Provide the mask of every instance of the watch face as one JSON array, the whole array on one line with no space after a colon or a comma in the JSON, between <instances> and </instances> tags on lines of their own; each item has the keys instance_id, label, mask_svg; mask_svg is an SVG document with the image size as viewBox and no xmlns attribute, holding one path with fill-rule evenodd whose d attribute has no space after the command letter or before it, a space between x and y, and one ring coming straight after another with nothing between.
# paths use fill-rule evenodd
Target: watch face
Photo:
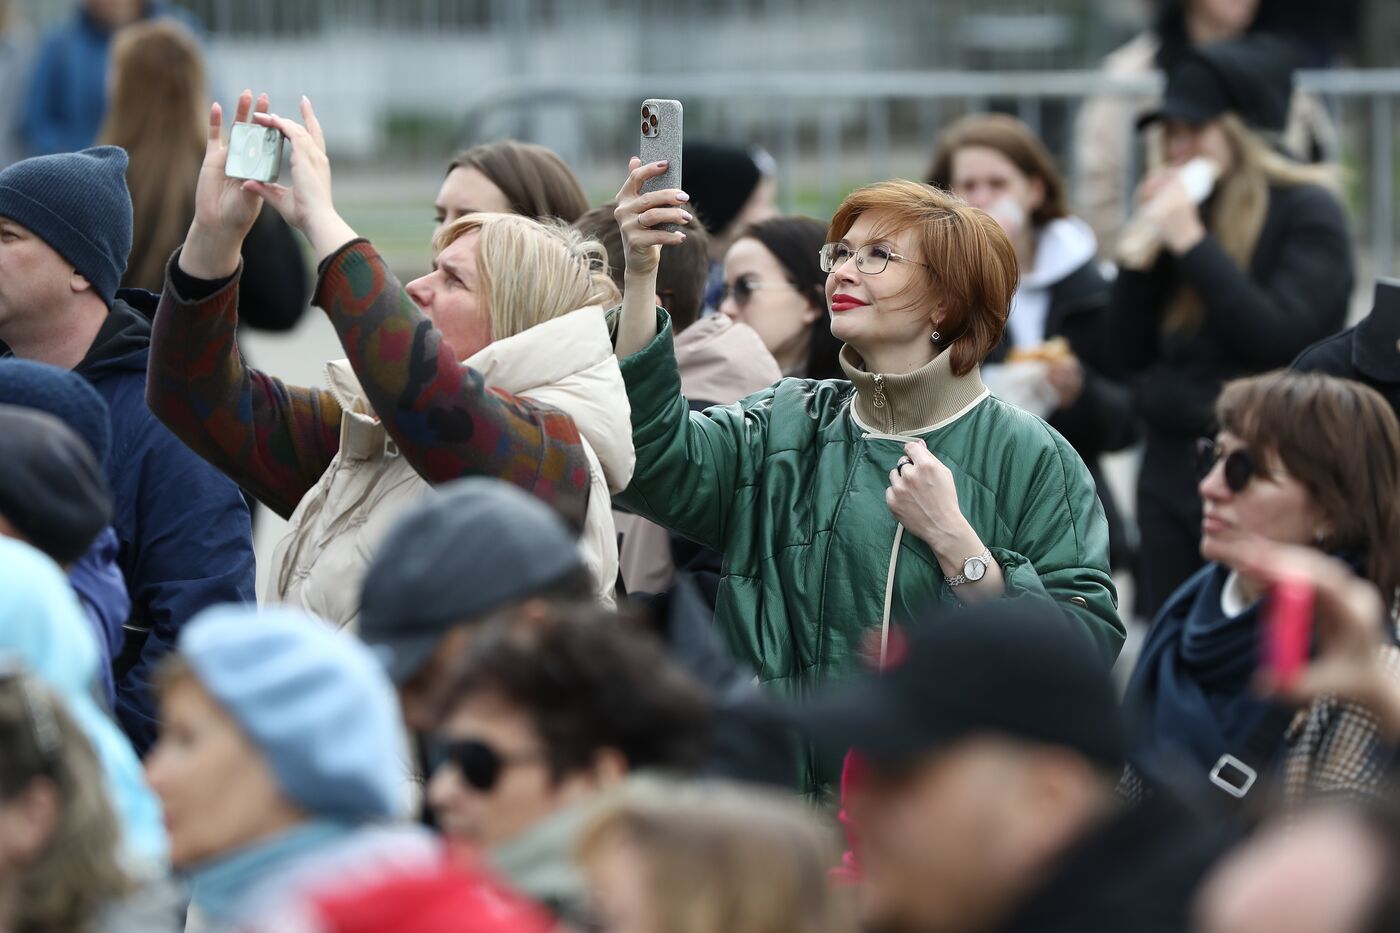
<instances>
[{"instance_id":1,"label":"watch face","mask_svg":"<svg viewBox=\"0 0 1400 933\"><path fill-rule=\"evenodd\" d=\"M981 580L985 575L987 568L986 563L979 557L974 557L965 561L964 570L964 574L969 581L975 582Z\"/></svg>"}]
</instances>

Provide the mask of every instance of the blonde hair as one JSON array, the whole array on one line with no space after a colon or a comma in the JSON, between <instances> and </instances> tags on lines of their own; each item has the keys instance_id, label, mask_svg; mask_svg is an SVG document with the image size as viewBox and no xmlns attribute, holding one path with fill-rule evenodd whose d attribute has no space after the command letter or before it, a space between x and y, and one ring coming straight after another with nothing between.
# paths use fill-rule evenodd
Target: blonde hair
<instances>
[{"instance_id":1,"label":"blonde hair","mask_svg":"<svg viewBox=\"0 0 1400 933\"><path fill-rule=\"evenodd\" d=\"M203 54L192 32L172 19L157 19L119 29L113 43L111 99L99 137L100 143L120 146L129 152L127 179L133 206L133 243L122 285L158 291L163 287L165 263L183 241L194 210L195 187L206 146L208 106Z\"/></svg>"},{"instance_id":2,"label":"blonde hair","mask_svg":"<svg viewBox=\"0 0 1400 933\"><path fill-rule=\"evenodd\" d=\"M582 836L577 855L585 868L615 842L636 848L645 869L654 929L671 933L847 933L855 928L848 904L829 883L828 874L840 855L832 832L821 825L817 816L788 797L714 782L680 785L651 782L629 786L597 814Z\"/></svg>"},{"instance_id":3,"label":"blonde hair","mask_svg":"<svg viewBox=\"0 0 1400 933\"><path fill-rule=\"evenodd\" d=\"M1267 214L1270 186L1319 185L1337 194L1343 181L1340 170L1331 165L1304 165L1293 161L1272 148L1262 136L1248 128L1235 114L1226 112L1218 122L1231 146L1236 164L1221 179L1214 197L1202 220L1216 237L1226 253L1240 269L1248 271ZM1182 288L1165 315L1164 328L1170 332L1192 331L1200 326L1204 311L1199 295L1193 289Z\"/></svg>"},{"instance_id":4,"label":"blonde hair","mask_svg":"<svg viewBox=\"0 0 1400 933\"><path fill-rule=\"evenodd\" d=\"M618 304L622 297L609 275L605 247L558 220L536 220L512 214L474 213L451 223L434 236L433 247L437 253L469 233L478 233L477 268L489 306L493 340L505 339L585 306Z\"/></svg>"},{"instance_id":5,"label":"blonde hair","mask_svg":"<svg viewBox=\"0 0 1400 933\"><path fill-rule=\"evenodd\" d=\"M7 689L0 690L0 740L4 749L0 766L0 802L27 789L34 780L52 781L59 799L58 818L52 833L35 860L20 870L18 902L14 925L15 930L84 930L104 905L129 893L133 884L119 865L120 831L95 751L84 733L55 694L33 676L22 675L8 682ZM56 753L45 752L38 744L44 729L56 731Z\"/></svg>"}]
</instances>

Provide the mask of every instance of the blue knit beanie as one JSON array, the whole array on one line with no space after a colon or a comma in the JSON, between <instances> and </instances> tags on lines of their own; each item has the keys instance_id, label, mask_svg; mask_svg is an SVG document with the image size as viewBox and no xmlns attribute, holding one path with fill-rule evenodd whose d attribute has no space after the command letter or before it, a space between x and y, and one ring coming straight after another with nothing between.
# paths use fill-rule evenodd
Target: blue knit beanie
<instances>
[{"instance_id":1,"label":"blue knit beanie","mask_svg":"<svg viewBox=\"0 0 1400 933\"><path fill-rule=\"evenodd\" d=\"M110 306L125 270L132 244L133 208L126 180L127 152L115 146L100 146L76 152L35 157L12 164L0 172L0 215L22 225L48 244L92 284L95 291Z\"/></svg>"},{"instance_id":2,"label":"blue knit beanie","mask_svg":"<svg viewBox=\"0 0 1400 933\"><path fill-rule=\"evenodd\" d=\"M35 361L0 357L0 404L42 411L62 421L89 445L99 466L105 465L111 444L111 429L109 408L102 396L82 377L68 370Z\"/></svg>"},{"instance_id":3,"label":"blue knit beanie","mask_svg":"<svg viewBox=\"0 0 1400 933\"><path fill-rule=\"evenodd\" d=\"M235 719L267 760L285 796L312 815L337 819L359 820L406 817L409 799L409 769L405 758L407 741L395 692L375 657L358 640L299 610L229 605L208 609L196 615L181 631L178 651L190 664L201 686Z\"/></svg>"}]
</instances>

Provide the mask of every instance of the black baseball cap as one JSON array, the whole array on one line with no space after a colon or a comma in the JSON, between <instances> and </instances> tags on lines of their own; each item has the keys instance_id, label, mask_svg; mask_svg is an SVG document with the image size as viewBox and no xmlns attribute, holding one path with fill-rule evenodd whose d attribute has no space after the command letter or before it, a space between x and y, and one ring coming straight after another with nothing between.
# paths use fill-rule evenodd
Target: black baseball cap
<instances>
[{"instance_id":1,"label":"black baseball cap","mask_svg":"<svg viewBox=\"0 0 1400 933\"><path fill-rule=\"evenodd\" d=\"M576 536L558 513L537 498L502 480L470 478L445 484L403 516L382 542L363 582L358 634L375 652L396 684L406 683L422 669L441 639L453 628L530 597L585 570Z\"/></svg>"},{"instance_id":2,"label":"black baseball cap","mask_svg":"<svg viewBox=\"0 0 1400 933\"><path fill-rule=\"evenodd\" d=\"M1163 119L1175 119L1194 124L1205 123L1228 111L1236 114L1251 128L1268 132L1282 132L1286 125L1292 93L1293 73L1298 61L1297 50L1287 40L1262 33L1231 40L1204 45L1187 51L1169 70L1162 104L1158 109L1139 117L1138 129Z\"/></svg>"},{"instance_id":3,"label":"black baseball cap","mask_svg":"<svg viewBox=\"0 0 1400 933\"><path fill-rule=\"evenodd\" d=\"M1114 685L1103 657L1082 627L1048 599L1026 599L991 603L931 614L891 633L886 671L862 675L808 704L799 714L803 730L814 743L838 754L854 748L876 764L902 765L976 735L994 734L1034 744L1066 747L1107 768L1120 767L1125 755L1125 732Z\"/></svg>"}]
</instances>

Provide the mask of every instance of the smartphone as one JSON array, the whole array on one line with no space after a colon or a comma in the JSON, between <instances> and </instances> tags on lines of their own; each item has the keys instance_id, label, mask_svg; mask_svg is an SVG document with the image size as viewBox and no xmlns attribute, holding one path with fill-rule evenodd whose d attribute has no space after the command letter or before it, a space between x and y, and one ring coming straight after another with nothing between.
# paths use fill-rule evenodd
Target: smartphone
<instances>
[{"instance_id":1,"label":"smartphone","mask_svg":"<svg viewBox=\"0 0 1400 933\"><path fill-rule=\"evenodd\" d=\"M683 106L679 101L666 99L646 99L641 106L641 134L638 152L643 165L665 160L669 163L665 173L644 183L641 189L643 193L667 189L681 189L682 183ZM681 228L676 224L663 224L658 228L673 232Z\"/></svg>"},{"instance_id":2,"label":"smartphone","mask_svg":"<svg viewBox=\"0 0 1400 933\"><path fill-rule=\"evenodd\" d=\"M1262 665L1275 685L1285 688L1291 686L1309 661L1314 617L1315 590L1312 584L1302 580L1284 580L1278 582L1271 588L1262 635Z\"/></svg>"},{"instance_id":3,"label":"smartphone","mask_svg":"<svg viewBox=\"0 0 1400 933\"><path fill-rule=\"evenodd\" d=\"M226 177L271 183L277 180L280 170L283 152L284 138L280 132L274 128L249 122L232 124L225 170Z\"/></svg>"}]
</instances>

